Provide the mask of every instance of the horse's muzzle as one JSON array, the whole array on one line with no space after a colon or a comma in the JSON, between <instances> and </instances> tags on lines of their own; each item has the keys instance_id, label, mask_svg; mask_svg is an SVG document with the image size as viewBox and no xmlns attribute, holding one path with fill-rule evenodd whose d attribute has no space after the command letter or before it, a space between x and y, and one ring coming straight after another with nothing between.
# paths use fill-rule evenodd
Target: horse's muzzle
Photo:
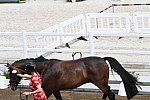
<instances>
[{"instance_id":1,"label":"horse's muzzle","mask_svg":"<svg viewBox=\"0 0 150 100\"><path fill-rule=\"evenodd\" d=\"M18 88L14 86L9 88L12 88L10 89L14 91Z\"/></svg>"},{"instance_id":2,"label":"horse's muzzle","mask_svg":"<svg viewBox=\"0 0 150 100\"><path fill-rule=\"evenodd\" d=\"M17 88L17 84L12 82L10 82L9 86L11 89L11 90L15 91Z\"/></svg>"}]
</instances>

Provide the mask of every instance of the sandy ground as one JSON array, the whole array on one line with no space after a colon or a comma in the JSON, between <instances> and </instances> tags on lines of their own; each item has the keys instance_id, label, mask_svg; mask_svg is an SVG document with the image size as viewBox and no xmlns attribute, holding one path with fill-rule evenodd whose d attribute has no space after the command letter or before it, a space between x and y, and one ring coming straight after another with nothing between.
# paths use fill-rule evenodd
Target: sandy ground
<instances>
[{"instance_id":1,"label":"sandy ground","mask_svg":"<svg viewBox=\"0 0 150 100\"><path fill-rule=\"evenodd\" d=\"M49 27L65 20L69 18L71 18L77 15L89 13L93 13L98 12L104 9L114 3L149 3L149 0L125 0L121 1L117 0L87 0L82 2L68 3L63 1L65 0L37 0L35 1L31 0L25 3L9 4L0 4L0 31L3 32L12 32L29 31L31 32L36 31L40 31L45 29ZM126 9L127 8L117 7L115 8L115 12L125 12L142 11L150 11L150 7L148 6L139 6L135 8L133 7L129 7ZM112 12L112 8L110 8L107 12Z\"/></svg>"},{"instance_id":2,"label":"sandy ground","mask_svg":"<svg viewBox=\"0 0 150 100\"><path fill-rule=\"evenodd\" d=\"M63 100L101 100L102 95L103 95L102 93L94 92L79 92L75 91L77 92L73 91L61 91L61 93ZM6 90L0 90L0 100L20 100L20 96L19 92L20 94L19 90L15 91L13 91L9 89L4 89ZM149 100L150 98L150 96L146 95L139 95L135 96L132 100ZM116 100L127 100L126 97L120 96L119 97L116 93ZM56 100L53 95L47 100ZM28 100L33 100L33 96L32 98L31 94L28 98ZM25 97L23 96L22 96L23 98ZM107 100L109 100L108 98Z\"/></svg>"}]
</instances>

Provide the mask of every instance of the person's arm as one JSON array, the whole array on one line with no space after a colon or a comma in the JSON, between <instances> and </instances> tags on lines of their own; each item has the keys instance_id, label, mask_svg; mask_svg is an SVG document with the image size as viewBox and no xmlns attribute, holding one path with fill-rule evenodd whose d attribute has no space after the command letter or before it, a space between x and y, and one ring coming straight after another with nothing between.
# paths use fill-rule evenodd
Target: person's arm
<instances>
[{"instance_id":1,"label":"person's arm","mask_svg":"<svg viewBox=\"0 0 150 100\"><path fill-rule=\"evenodd\" d=\"M33 75L23 74L17 74L17 76L24 78L31 78L32 76Z\"/></svg>"},{"instance_id":2,"label":"person's arm","mask_svg":"<svg viewBox=\"0 0 150 100\"><path fill-rule=\"evenodd\" d=\"M30 92L25 92L22 94L27 95L38 93L43 91L42 90L42 89L40 84L36 86L38 88L34 91Z\"/></svg>"},{"instance_id":3,"label":"person's arm","mask_svg":"<svg viewBox=\"0 0 150 100\"><path fill-rule=\"evenodd\" d=\"M40 84L36 86L37 89L36 90L29 93L29 94L33 94L37 93L42 92L42 89Z\"/></svg>"}]
</instances>

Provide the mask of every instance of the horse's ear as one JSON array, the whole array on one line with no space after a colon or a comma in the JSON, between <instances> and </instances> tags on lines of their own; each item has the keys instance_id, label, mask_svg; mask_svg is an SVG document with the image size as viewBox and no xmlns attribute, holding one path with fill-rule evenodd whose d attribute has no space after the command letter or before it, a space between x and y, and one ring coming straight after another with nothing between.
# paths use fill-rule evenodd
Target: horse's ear
<instances>
[{"instance_id":1,"label":"horse's ear","mask_svg":"<svg viewBox=\"0 0 150 100\"><path fill-rule=\"evenodd\" d=\"M14 70L13 69L10 63L6 63L7 64L3 66L9 67L8 68L8 71Z\"/></svg>"},{"instance_id":2,"label":"horse's ear","mask_svg":"<svg viewBox=\"0 0 150 100\"><path fill-rule=\"evenodd\" d=\"M8 67L8 72L12 71L14 69L12 67Z\"/></svg>"},{"instance_id":3,"label":"horse's ear","mask_svg":"<svg viewBox=\"0 0 150 100\"><path fill-rule=\"evenodd\" d=\"M10 67L10 63L6 63L5 67L6 65L6 67Z\"/></svg>"}]
</instances>

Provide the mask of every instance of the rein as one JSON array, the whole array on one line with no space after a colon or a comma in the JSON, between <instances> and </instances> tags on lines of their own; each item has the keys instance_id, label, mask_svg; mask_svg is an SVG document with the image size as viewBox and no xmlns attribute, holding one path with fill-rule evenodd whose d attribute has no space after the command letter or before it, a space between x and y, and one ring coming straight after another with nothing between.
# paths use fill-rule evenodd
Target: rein
<instances>
[{"instance_id":1,"label":"rein","mask_svg":"<svg viewBox=\"0 0 150 100\"><path fill-rule=\"evenodd\" d=\"M21 83L19 89L20 87L20 99L23 100L28 100L28 96L24 97L23 94L24 91L23 90L24 86L23 83Z\"/></svg>"},{"instance_id":2,"label":"rein","mask_svg":"<svg viewBox=\"0 0 150 100\"><path fill-rule=\"evenodd\" d=\"M23 93L24 91L23 90L24 86L22 82L20 85L20 99L23 100L28 100L28 96L25 96L24 98ZM26 71L22 69L16 68L16 67L13 69L18 70L19 70L25 73L26 73Z\"/></svg>"}]
</instances>

